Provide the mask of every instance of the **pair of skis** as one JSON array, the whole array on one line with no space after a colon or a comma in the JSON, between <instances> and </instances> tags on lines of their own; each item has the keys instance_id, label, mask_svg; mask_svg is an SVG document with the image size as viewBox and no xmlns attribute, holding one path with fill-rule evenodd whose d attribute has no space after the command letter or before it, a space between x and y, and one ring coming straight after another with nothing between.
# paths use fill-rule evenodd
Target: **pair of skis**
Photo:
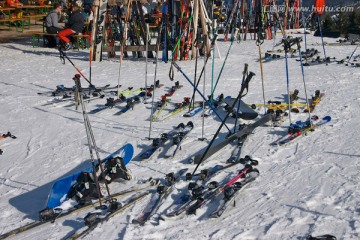
<instances>
[{"instance_id":1,"label":"pair of skis","mask_svg":"<svg viewBox=\"0 0 360 240\"><path fill-rule=\"evenodd\" d=\"M172 207L165 216L169 218L178 216L186 212L186 214L196 214L197 209L204 207L211 203L215 199L222 195L222 198L219 204L213 212L208 216L213 218L216 217L220 217L224 213L226 209L235 198L241 188L245 187L249 183L255 180L259 173L257 169L253 168L251 164L246 164L244 168L240 170L238 174L229 180L222 184L220 184L217 182L213 181L207 184L207 188L203 186L197 186L197 184L189 184L189 190L191 190L191 194L186 194L181 197ZM216 174L220 171L233 166L237 163L233 163L226 167L213 170L213 171L208 177L204 178L204 182L209 181L212 176ZM245 163L245 159L241 159L241 163ZM256 162L255 166L259 163L255 160L251 160ZM243 178L243 181L238 181L238 180Z\"/></svg>"},{"instance_id":2,"label":"pair of skis","mask_svg":"<svg viewBox=\"0 0 360 240\"><path fill-rule=\"evenodd\" d=\"M89 114L94 114L103 111L107 109L110 109L121 103L125 102L127 98L127 96L136 95L142 93L144 90L141 88L135 90L134 91L132 87L130 87L124 90L119 93L117 93L119 97L118 99L111 98L107 98L105 104L94 109L89 112Z\"/></svg>"},{"instance_id":3,"label":"pair of skis","mask_svg":"<svg viewBox=\"0 0 360 240\"><path fill-rule=\"evenodd\" d=\"M28 224L12 230L4 234L0 235L0 239L5 239L11 236L15 236L16 235L46 224L49 223L53 223L59 219L76 213L90 208L99 203L99 199L95 201L89 201L80 205L80 204L75 206L70 209L61 211L63 210L57 208L53 210L52 218L42 219L32 222ZM113 194L110 196L112 199L132 193L141 191L149 188L158 184L158 181L154 179L149 179L144 182L139 186L132 187L126 190Z\"/></svg>"},{"instance_id":4,"label":"pair of skis","mask_svg":"<svg viewBox=\"0 0 360 240\"><path fill-rule=\"evenodd\" d=\"M161 152L164 147L164 146L169 139L173 139L173 145L169 148L165 154L166 157L174 157L178 149L179 149L183 139L188 135L193 128L193 124L190 120L185 126L182 122L175 128L174 129L167 133L162 133L160 137L161 138L157 138L153 139L153 141L152 146L140 155L141 160L142 159L151 159L157 152Z\"/></svg>"},{"instance_id":5,"label":"pair of skis","mask_svg":"<svg viewBox=\"0 0 360 240\"><path fill-rule=\"evenodd\" d=\"M319 121L310 125L311 120L304 122L299 121L294 124L291 125L289 130L289 134L287 136L283 137L272 143L270 144L273 145L279 145L279 146L287 144L293 141L303 135L305 135L310 132L315 130L317 128L330 122L331 120L331 116L325 116Z\"/></svg>"},{"instance_id":6,"label":"pair of skis","mask_svg":"<svg viewBox=\"0 0 360 240\"><path fill-rule=\"evenodd\" d=\"M138 224L142 226L156 213L161 206L162 204L175 188L175 184L180 181L181 177L182 176L186 173L188 169L186 168L178 171L176 174L172 173L166 175L166 181L164 185L159 185L155 194L154 192L148 204L138 217L134 218L132 221L133 224Z\"/></svg>"},{"instance_id":7,"label":"pair of skis","mask_svg":"<svg viewBox=\"0 0 360 240\"><path fill-rule=\"evenodd\" d=\"M258 161L251 159L248 155L244 158L228 161L226 165L217 165L209 169L205 169L201 170L199 174L191 175L189 172L186 176L186 180L196 180L189 183L188 190L190 191L184 194L171 205L165 216L170 218L178 216L183 213L186 212L191 205L197 202L198 199L204 196L206 189L203 185L209 182L211 178L215 176L221 172L238 164L243 164L258 165ZM211 186L214 182L210 183ZM203 184L199 184L200 181Z\"/></svg>"}]
</instances>

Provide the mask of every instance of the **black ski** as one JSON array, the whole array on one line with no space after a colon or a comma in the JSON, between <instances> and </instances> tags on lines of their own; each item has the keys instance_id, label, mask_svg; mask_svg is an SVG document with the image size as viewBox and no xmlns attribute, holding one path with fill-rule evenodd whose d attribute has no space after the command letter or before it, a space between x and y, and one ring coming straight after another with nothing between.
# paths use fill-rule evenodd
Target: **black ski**
<instances>
[{"instance_id":1,"label":"black ski","mask_svg":"<svg viewBox=\"0 0 360 240\"><path fill-rule=\"evenodd\" d=\"M252 124L250 124L245 127L241 130L236 133L231 135L218 144L211 147L207 153L204 157L203 162L228 144L238 138L242 137L242 136L250 134L255 128L264 124L271 120L272 116L272 114L267 114ZM193 163L198 164L203 155L205 151L204 150L198 154L193 158Z\"/></svg>"}]
</instances>

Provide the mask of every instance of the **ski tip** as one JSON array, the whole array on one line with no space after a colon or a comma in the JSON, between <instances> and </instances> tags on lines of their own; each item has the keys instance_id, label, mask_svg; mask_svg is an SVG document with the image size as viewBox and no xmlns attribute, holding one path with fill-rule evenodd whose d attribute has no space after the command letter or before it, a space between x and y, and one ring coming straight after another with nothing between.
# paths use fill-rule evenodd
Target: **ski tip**
<instances>
[{"instance_id":1,"label":"ski tip","mask_svg":"<svg viewBox=\"0 0 360 240\"><path fill-rule=\"evenodd\" d=\"M331 119L331 116L326 116L322 119L328 121L331 121L332 117Z\"/></svg>"}]
</instances>

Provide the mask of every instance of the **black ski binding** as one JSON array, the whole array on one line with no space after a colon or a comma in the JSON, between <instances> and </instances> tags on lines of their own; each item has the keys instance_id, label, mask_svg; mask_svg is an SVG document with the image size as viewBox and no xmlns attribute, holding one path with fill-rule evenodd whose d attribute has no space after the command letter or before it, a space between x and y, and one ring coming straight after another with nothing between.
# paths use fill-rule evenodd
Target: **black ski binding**
<instances>
[{"instance_id":1,"label":"black ski binding","mask_svg":"<svg viewBox=\"0 0 360 240\"><path fill-rule=\"evenodd\" d=\"M165 186L163 185L159 185L157 188L157 193L161 195L162 194L165 192Z\"/></svg>"},{"instance_id":2,"label":"black ski binding","mask_svg":"<svg viewBox=\"0 0 360 240\"><path fill-rule=\"evenodd\" d=\"M49 208L48 208L41 210L39 213L39 220L42 222L51 221L55 219L56 219L56 217L61 213L57 213L53 210L55 209Z\"/></svg>"},{"instance_id":3,"label":"black ski binding","mask_svg":"<svg viewBox=\"0 0 360 240\"><path fill-rule=\"evenodd\" d=\"M85 225L89 227L93 226L95 224L99 221L98 214L96 213L89 213L85 216L84 221Z\"/></svg>"},{"instance_id":4,"label":"black ski binding","mask_svg":"<svg viewBox=\"0 0 360 240\"><path fill-rule=\"evenodd\" d=\"M214 189L218 187L219 187L219 183L217 181L213 181L207 184L207 185L209 189Z\"/></svg>"}]
</instances>

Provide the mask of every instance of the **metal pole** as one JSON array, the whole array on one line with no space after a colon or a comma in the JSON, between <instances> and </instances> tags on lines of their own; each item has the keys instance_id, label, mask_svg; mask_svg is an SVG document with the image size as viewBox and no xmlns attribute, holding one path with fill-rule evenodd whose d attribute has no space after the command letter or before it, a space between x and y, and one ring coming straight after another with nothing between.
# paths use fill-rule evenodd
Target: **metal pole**
<instances>
[{"instance_id":1,"label":"metal pole","mask_svg":"<svg viewBox=\"0 0 360 240\"><path fill-rule=\"evenodd\" d=\"M162 27L160 27L159 30L157 41L157 46L156 51L155 62L156 66L155 64L154 82L153 85L154 83L152 98L152 105L151 103L152 109L151 107L150 121L149 134L148 139L151 139L152 124L153 120L154 108L154 100L155 94L157 73L158 61L158 57L160 42L161 35L162 31Z\"/></svg>"},{"instance_id":2,"label":"metal pole","mask_svg":"<svg viewBox=\"0 0 360 240\"><path fill-rule=\"evenodd\" d=\"M288 103L289 116L289 120L290 124L292 123L291 118L291 106L290 97L289 80L288 63L288 53L286 49L285 54L286 70L287 86Z\"/></svg>"},{"instance_id":3,"label":"metal pole","mask_svg":"<svg viewBox=\"0 0 360 240\"><path fill-rule=\"evenodd\" d=\"M203 99L202 105L203 109L202 120L202 135L200 139L199 140L203 141L207 139L205 138L204 137L204 130L205 114L205 99ZM205 90L206 90L205 86L206 80L206 56L204 56L204 66L203 83L203 95L205 95ZM207 35L204 35L204 40L205 48L206 50L208 46ZM212 104L212 98L210 98L210 104Z\"/></svg>"},{"instance_id":4,"label":"metal pole","mask_svg":"<svg viewBox=\"0 0 360 240\"><path fill-rule=\"evenodd\" d=\"M145 49L145 88L146 90L148 86L147 81L147 65L148 57L149 41L149 25L147 22L146 27L146 32ZM145 94L144 100L148 99L147 98L147 94ZM154 87L155 89L155 84Z\"/></svg>"}]
</instances>

